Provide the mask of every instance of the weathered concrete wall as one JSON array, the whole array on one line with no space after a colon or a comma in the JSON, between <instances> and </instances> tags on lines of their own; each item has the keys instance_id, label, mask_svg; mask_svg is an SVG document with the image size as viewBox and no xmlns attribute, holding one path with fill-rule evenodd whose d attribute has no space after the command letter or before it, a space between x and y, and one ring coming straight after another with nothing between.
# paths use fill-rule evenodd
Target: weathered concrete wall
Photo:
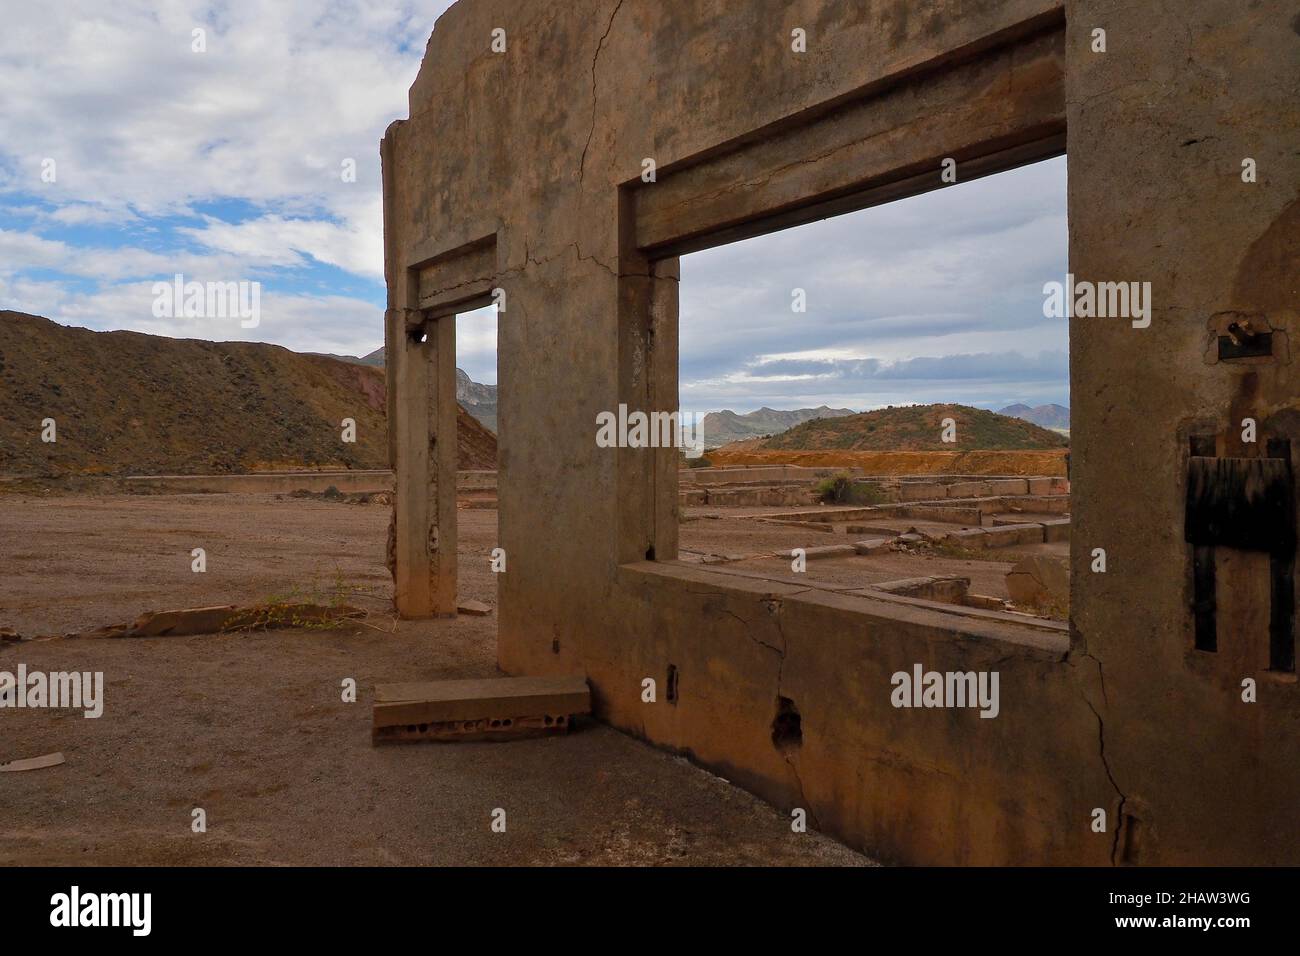
<instances>
[{"instance_id":1,"label":"weathered concrete wall","mask_svg":"<svg viewBox=\"0 0 1300 956\"><path fill-rule=\"evenodd\" d=\"M502 288L508 306L500 318L500 542L510 561L500 580L499 661L510 673L588 672L599 714L619 727L688 754L781 805L805 807L815 825L888 860L919 863L1300 862L1300 754L1295 683L1270 680L1259 705L1240 705L1231 675L1188 659L1187 550L1181 539L1180 430L1190 418L1223 422L1233 390L1224 369L1202 365L1208 315L1234 306L1271 307L1279 286L1298 158L1278 130L1295 126L1295 43L1280 0L1069 4L1067 29L1060 0L890 0L729 3L722 0L462 0L439 20L410 98L411 118L391 127L384 144L390 344L414 321ZM1058 632L857 595L770 586L676 563L677 456L595 445L595 416L624 404L647 411L676 408L676 253L935 187L939 158L954 154L968 174L986 173L1061 151L1069 118L1071 262L1082 277L1153 280L1159 305L1152 329L1074 324L1075 566L1102 540L1115 554L1106 576L1075 575L1075 644ZM414 349L394 350L399 529L416 561L441 493L420 482L438 433ZM918 664L937 671L998 670L1001 713L893 708L890 675ZM1258 371L1258 388L1278 429L1296 389L1282 369ZM1250 194L1237 185L1238 154L1257 154L1268 171ZM1109 53L1092 54L1088 34L1095 23L1110 29ZM1129 837L1115 832L1116 819L1137 812L1144 821ZM792 28L808 30L809 53L790 52ZM641 703L643 678L659 680L658 703ZM799 712L799 743L773 729L790 727L789 706ZM658 183L640 183L644 158L656 160ZM1107 833L1091 831L1095 807L1109 813ZM496 27L506 30L507 52L491 52ZM1255 282L1251 262L1275 271Z\"/></svg>"},{"instance_id":2,"label":"weathered concrete wall","mask_svg":"<svg viewBox=\"0 0 1300 956\"><path fill-rule=\"evenodd\" d=\"M1078 658L1104 675L1106 698L1091 701L1104 716L1108 765L1127 812L1139 816L1147 841L1141 860L1168 864L1300 862L1300 689L1293 674L1268 673L1268 557L1219 549L1219 652L1193 650L1191 550L1182 539L1189 434L1217 435L1220 455L1254 454L1238 441L1243 417L1255 416L1262 432L1289 436L1300 449L1300 369L1294 361L1207 364L1211 317L1226 311L1259 312L1294 336L1300 300L1300 21L1295 3L1218 0L1136 4L1080 0L1068 5L1071 67L1068 72L1070 261L1079 279L1152 281L1154 306L1150 328L1136 329L1124 320L1075 318L1071 327L1073 529L1072 607ZM1086 53L1093 26L1107 29L1108 53ZM1241 683L1246 677L1259 681L1258 703L1243 703ZM1094 548L1107 549L1106 574L1089 573ZM1258 183L1242 182L1242 160L1258 161Z\"/></svg>"}]
</instances>

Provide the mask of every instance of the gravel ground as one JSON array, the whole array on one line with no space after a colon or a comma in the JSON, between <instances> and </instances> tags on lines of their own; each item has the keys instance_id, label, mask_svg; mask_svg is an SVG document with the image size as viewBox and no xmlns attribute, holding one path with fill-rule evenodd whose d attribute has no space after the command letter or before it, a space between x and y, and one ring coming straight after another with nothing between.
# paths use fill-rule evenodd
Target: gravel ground
<instances>
[{"instance_id":1,"label":"gravel ground","mask_svg":"<svg viewBox=\"0 0 1300 956\"><path fill-rule=\"evenodd\" d=\"M0 499L0 622L29 635L55 635L133 619L145 610L337 595L372 612L360 626L338 630L127 640L56 640L0 645L0 671L103 671L106 709L99 720L54 710L0 710L0 762L62 750L68 760L61 767L0 775L0 864L261 864L546 865L551 864L868 865L871 861L818 834L792 834L785 814L697 767L590 720L568 736L503 743L419 744L374 748L368 735L371 691L376 682L495 676L495 615L442 622L396 622L388 612L392 588L382 560L388 508L259 495L83 496L3 495ZM461 511L461 596L496 604L488 557L495 538L495 511ZM716 521L684 524L683 546L713 549ZM191 549L206 549L207 572L191 572ZM489 823L494 809L506 809L506 833L493 833ZM193 809L206 811L207 833L191 832ZM358 702L341 701L344 679L356 680Z\"/></svg>"}]
</instances>

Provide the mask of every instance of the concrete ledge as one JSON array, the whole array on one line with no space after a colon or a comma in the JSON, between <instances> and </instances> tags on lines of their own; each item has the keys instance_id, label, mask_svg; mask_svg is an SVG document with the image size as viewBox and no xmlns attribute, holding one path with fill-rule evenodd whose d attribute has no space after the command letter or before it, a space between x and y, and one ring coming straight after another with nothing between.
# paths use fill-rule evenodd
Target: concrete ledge
<instances>
[{"instance_id":1,"label":"concrete ledge","mask_svg":"<svg viewBox=\"0 0 1300 956\"><path fill-rule=\"evenodd\" d=\"M959 498L974 498L991 497L993 493L990 482L984 481L965 481L949 484L946 489L946 497L950 499Z\"/></svg>"},{"instance_id":2,"label":"concrete ledge","mask_svg":"<svg viewBox=\"0 0 1300 956\"><path fill-rule=\"evenodd\" d=\"M970 640L1005 649L1010 645L1027 660L1062 662L1069 650L1068 627L1058 622L907 597L871 589L832 589L740 574L724 570L671 562L636 562L619 566L619 577L633 585L663 586L678 583L687 594L692 583L706 585L710 591L758 600L778 599L787 604L819 605L837 612L843 626L850 629L864 621L886 626L893 620L916 636L918 650L928 647L931 641L949 639Z\"/></svg>"},{"instance_id":3,"label":"concrete ledge","mask_svg":"<svg viewBox=\"0 0 1300 956\"><path fill-rule=\"evenodd\" d=\"M947 534L940 541L962 547L973 549L981 549L987 547L987 536L985 530L981 528L967 528Z\"/></svg>"},{"instance_id":4,"label":"concrete ledge","mask_svg":"<svg viewBox=\"0 0 1300 956\"><path fill-rule=\"evenodd\" d=\"M992 496L1022 496L1028 494L1028 479L1013 478L1015 479L1006 479L990 480L988 483Z\"/></svg>"},{"instance_id":5,"label":"concrete ledge","mask_svg":"<svg viewBox=\"0 0 1300 956\"><path fill-rule=\"evenodd\" d=\"M888 552L891 548L891 544L892 538L878 537L855 542L852 547L856 553L860 555L873 555Z\"/></svg>"},{"instance_id":6,"label":"concrete ledge","mask_svg":"<svg viewBox=\"0 0 1300 956\"><path fill-rule=\"evenodd\" d=\"M970 578L951 575L937 575L903 579L894 581L877 583L871 587L893 594L897 594L945 603L956 604L963 604L970 585Z\"/></svg>"},{"instance_id":7,"label":"concrete ledge","mask_svg":"<svg viewBox=\"0 0 1300 956\"><path fill-rule=\"evenodd\" d=\"M1041 522L1044 529L1044 542L1049 543L1069 541L1070 537L1070 531L1071 519L1065 518Z\"/></svg>"},{"instance_id":8,"label":"concrete ledge","mask_svg":"<svg viewBox=\"0 0 1300 956\"><path fill-rule=\"evenodd\" d=\"M816 560L820 559L855 556L857 552L854 545L832 545L830 546L821 546L804 549L806 561ZM793 550L778 552L778 557L793 560L795 556Z\"/></svg>"},{"instance_id":9,"label":"concrete ledge","mask_svg":"<svg viewBox=\"0 0 1300 956\"><path fill-rule=\"evenodd\" d=\"M985 529L985 548L996 548L1043 543L1044 537L1044 530L1041 524L1015 524Z\"/></svg>"}]
</instances>

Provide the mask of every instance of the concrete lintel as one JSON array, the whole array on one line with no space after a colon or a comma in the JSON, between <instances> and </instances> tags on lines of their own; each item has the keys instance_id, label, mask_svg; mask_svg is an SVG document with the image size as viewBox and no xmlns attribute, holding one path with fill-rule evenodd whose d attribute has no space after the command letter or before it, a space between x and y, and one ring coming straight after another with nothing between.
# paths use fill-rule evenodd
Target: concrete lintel
<instances>
[{"instance_id":1,"label":"concrete lintel","mask_svg":"<svg viewBox=\"0 0 1300 956\"><path fill-rule=\"evenodd\" d=\"M999 172L1065 152L1063 30L1026 38L1019 45L998 49L981 58L847 105L830 118L815 112L809 121L678 172L661 172L655 183L631 190L636 204L636 246L649 256L678 255L941 188L940 162L949 156L958 162L962 181Z\"/></svg>"}]
</instances>

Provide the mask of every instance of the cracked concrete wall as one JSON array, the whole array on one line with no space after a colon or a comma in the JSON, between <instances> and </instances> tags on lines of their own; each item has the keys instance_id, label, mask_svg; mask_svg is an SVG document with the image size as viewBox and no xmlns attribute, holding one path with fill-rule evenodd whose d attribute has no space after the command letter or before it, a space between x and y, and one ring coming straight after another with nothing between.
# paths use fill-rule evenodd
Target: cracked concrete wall
<instances>
[{"instance_id":1,"label":"cracked concrete wall","mask_svg":"<svg viewBox=\"0 0 1300 956\"><path fill-rule=\"evenodd\" d=\"M1196 382L1206 322L1198 310L1227 308L1233 277L1220 248L1226 216L1240 233L1263 234L1285 209L1275 191L1232 205L1232 169L1193 177L1224 203L1202 221L1173 128L1280 143L1266 116L1295 116L1275 78L1290 40L1254 41L1285 4L1156 3L1142 16L1105 3L1070 3L1064 50L1069 117L1071 259L1078 273L1195 287L1175 311L1156 311L1166 330L1072 329L1076 451L1075 562L1097 538L1111 538L1127 573L1075 584L1075 638L927 609L761 585L667 562L675 555L676 470L661 456L595 446L595 416L629 400L676 405L676 259L650 262L634 249L625 184L637 182L646 156L668 172L802 117L928 70L1062 14L1060 0L871 0L862 3L605 0L462 0L439 19L410 99L411 119L394 124L385 140L385 221L390 318L418 304L412 267L495 234L496 274L508 305L500 317L500 541L510 564L499 580L499 662L508 673L588 673L598 714L620 728L683 752L782 806L806 808L814 825L887 860L912 863L1107 863L1122 855L1116 823L1121 804L1147 816L1142 862L1294 862L1297 778L1294 685L1281 688L1291 703L1243 712L1211 694L1211 682L1190 672L1175 433L1186 416L1214 410ZM997 720L970 711L893 709L889 676L917 662L936 670L999 670L1003 705ZM1249 817L1235 817L1224 838L1224 793L1243 792L1223 774L1195 777L1207 754L1250 727L1269 763L1254 766ZM1232 41L1196 50L1209 69L1186 91L1187 11L1213 25L1233 21ZM1104 69L1081 34L1099 16L1115 24ZM782 697L800 712L801 743L772 740ZM788 37L796 25L809 30L810 54L791 56ZM1152 413L1164 431L1147 446L1114 429L1123 424L1148 437ZM1295 183L1295 158L1276 145L1269 156ZM659 703L641 704L642 678L659 680ZM1120 442L1142 461L1088 452ZM1093 807L1109 813L1107 833L1091 832ZM677 702L663 699L669 666L676 668ZM507 52L491 52L492 30L506 30ZM1229 121L1248 88L1262 98ZM1159 246L1168 231L1180 237L1176 256ZM395 401L394 416L413 415L410 396ZM1233 772L1251 772L1251 756L1236 755ZM1128 487L1131 473L1167 478ZM1175 165L1158 174L1148 151Z\"/></svg>"},{"instance_id":2,"label":"cracked concrete wall","mask_svg":"<svg viewBox=\"0 0 1300 956\"><path fill-rule=\"evenodd\" d=\"M1086 52L1093 28L1107 29L1106 54L1075 53L1067 77L1070 262L1079 279L1149 279L1155 305L1150 328L1136 330L1123 320L1075 319L1071 327L1073 530L1073 621L1077 651L1105 674L1105 696L1089 695L1105 724L1108 765L1126 806L1150 831L1139 861L1178 864L1296 863L1300 858L1300 694L1294 675L1268 671L1268 558L1243 552L1219 551L1219 650L1212 654L1192 648L1190 547L1182 540L1189 435L1218 435L1219 455L1255 454L1239 442L1240 420L1252 415L1269 435L1287 435L1300 448L1300 371L1293 360L1253 364L1207 363L1207 327L1214 314L1229 310L1264 314L1272 325L1294 332L1300 297L1300 11L1294 3L1219 0L1142 4L1078 0L1067 5L1069 49ZM1088 573L1095 547L1107 549L1107 573ZM1241 681L1258 681L1258 702L1243 703ZM1258 182L1242 182L1242 160L1257 160Z\"/></svg>"}]
</instances>

